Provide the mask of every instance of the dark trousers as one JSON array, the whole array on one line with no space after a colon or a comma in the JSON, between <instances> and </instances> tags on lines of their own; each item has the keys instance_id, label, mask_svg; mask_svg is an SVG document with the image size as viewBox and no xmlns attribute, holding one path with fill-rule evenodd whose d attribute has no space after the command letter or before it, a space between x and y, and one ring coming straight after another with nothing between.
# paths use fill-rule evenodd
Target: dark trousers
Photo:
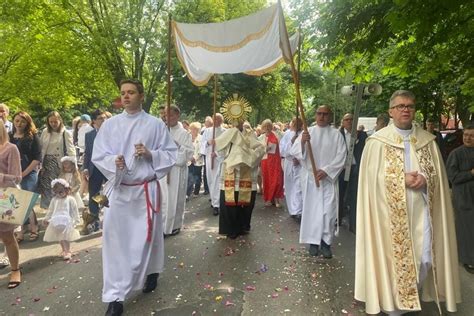
<instances>
[{"instance_id":1,"label":"dark trousers","mask_svg":"<svg viewBox=\"0 0 474 316\"><path fill-rule=\"evenodd\" d=\"M90 176L88 185L89 197L89 209L91 214L98 218L99 210L99 205L92 198L100 192L102 185L106 180L105 176L97 169L95 169Z\"/></svg>"},{"instance_id":2,"label":"dark trousers","mask_svg":"<svg viewBox=\"0 0 474 316\"><path fill-rule=\"evenodd\" d=\"M190 196L193 191L195 195L198 195L199 193L200 188L202 180L202 166L196 166L192 163L188 168L188 180L186 196Z\"/></svg>"},{"instance_id":3,"label":"dark trousers","mask_svg":"<svg viewBox=\"0 0 474 316\"><path fill-rule=\"evenodd\" d=\"M204 190L205 192L209 192L208 182L207 181L206 168L206 164L204 164L202 169L203 171L203 177L202 177L204 185ZM204 154L203 157L204 161L206 161L206 158Z\"/></svg>"},{"instance_id":4,"label":"dark trousers","mask_svg":"<svg viewBox=\"0 0 474 316\"><path fill-rule=\"evenodd\" d=\"M352 165L349 179L348 183L344 181L344 171L340 174L339 179L339 220L348 215L349 223L349 230L354 233L356 232L357 203L358 179L358 165Z\"/></svg>"},{"instance_id":5,"label":"dark trousers","mask_svg":"<svg viewBox=\"0 0 474 316\"><path fill-rule=\"evenodd\" d=\"M221 189L220 194L220 203L219 226L219 234L234 235L234 236L239 235L246 231L250 231L251 225L250 226L252 213L255 204L256 196L257 191L251 191L251 197L250 204L245 206L231 206L225 205L225 191ZM234 195L235 201L238 201L239 192L237 190Z\"/></svg>"}]
</instances>

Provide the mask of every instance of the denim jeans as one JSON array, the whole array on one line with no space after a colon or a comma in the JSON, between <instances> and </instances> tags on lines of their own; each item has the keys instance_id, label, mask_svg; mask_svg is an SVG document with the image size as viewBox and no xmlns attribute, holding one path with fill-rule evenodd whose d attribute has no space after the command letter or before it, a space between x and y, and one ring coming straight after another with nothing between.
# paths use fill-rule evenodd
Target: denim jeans
<instances>
[{"instance_id":1,"label":"denim jeans","mask_svg":"<svg viewBox=\"0 0 474 316\"><path fill-rule=\"evenodd\" d=\"M38 176L38 172L35 170L31 171L30 173L21 179L20 185L21 189L28 191L35 192L37 187Z\"/></svg>"},{"instance_id":2,"label":"denim jeans","mask_svg":"<svg viewBox=\"0 0 474 316\"><path fill-rule=\"evenodd\" d=\"M35 192L37 187L38 177L38 171L34 170L21 179L20 185L21 189L32 192ZM30 218L28 218L25 222L24 224L26 225L30 223ZM34 212L34 210L31 211Z\"/></svg>"},{"instance_id":3,"label":"denim jeans","mask_svg":"<svg viewBox=\"0 0 474 316\"><path fill-rule=\"evenodd\" d=\"M189 196L194 192L195 195L199 194L199 192L202 180L202 166L196 166L192 164L188 167L188 181L187 190L186 194Z\"/></svg>"}]
</instances>

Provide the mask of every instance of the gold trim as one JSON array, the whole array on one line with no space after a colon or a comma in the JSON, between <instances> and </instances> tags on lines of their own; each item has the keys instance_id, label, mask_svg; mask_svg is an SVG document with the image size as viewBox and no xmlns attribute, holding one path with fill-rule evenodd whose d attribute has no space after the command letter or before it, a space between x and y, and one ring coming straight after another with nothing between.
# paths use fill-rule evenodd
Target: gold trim
<instances>
[{"instance_id":1,"label":"gold trim","mask_svg":"<svg viewBox=\"0 0 474 316\"><path fill-rule=\"evenodd\" d=\"M178 45L174 30L177 29L172 25L172 35L174 39L175 45L176 54L181 65L190 81L195 85L198 86L203 86L207 84L210 79L213 75L214 74L209 74L205 80L199 81L195 79L191 76L189 71L185 63L183 58L180 53L180 50L178 49Z\"/></svg>"},{"instance_id":2,"label":"gold trim","mask_svg":"<svg viewBox=\"0 0 474 316\"><path fill-rule=\"evenodd\" d=\"M238 43L228 46L214 46L209 44L202 41L192 41L186 38L179 28L177 26L177 21L172 21L172 27L176 30L177 34L184 43L189 46L194 47L201 47L210 51L217 52L229 52L234 51L241 48L251 41L255 40L260 38L268 32L270 28L274 21L277 10L277 6L275 6L274 12L273 12L269 21L264 27L263 29L255 33L250 34L243 39L243 40Z\"/></svg>"},{"instance_id":3,"label":"gold trim","mask_svg":"<svg viewBox=\"0 0 474 316\"><path fill-rule=\"evenodd\" d=\"M386 160L385 167L385 192L390 210L390 223L395 276L397 294L395 298L398 303L397 309L408 310L421 309L417 286L417 277L408 217L405 185L404 164L404 150L386 144L384 147L384 155Z\"/></svg>"},{"instance_id":4,"label":"gold trim","mask_svg":"<svg viewBox=\"0 0 474 316\"><path fill-rule=\"evenodd\" d=\"M283 57L279 59L278 59L274 64L266 68L256 71L251 71L243 72L246 74L254 76L261 76L272 71L276 68L282 63L285 62Z\"/></svg>"},{"instance_id":5,"label":"gold trim","mask_svg":"<svg viewBox=\"0 0 474 316\"><path fill-rule=\"evenodd\" d=\"M432 217L433 219L433 200L435 192L436 184L439 183L437 174L433 163L431 151L429 150L428 146L424 146L424 147L418 150L418 159L420 167L422 171L426 178L427 186L428 203L430 219L431 235L432 268L434 284L436 296L436 302L441 315L441 308L440 306L437 276L437 272L435 250L434 243L435 245L434 237L435 231L433 228Z\"/></svg>"}]
</instances>

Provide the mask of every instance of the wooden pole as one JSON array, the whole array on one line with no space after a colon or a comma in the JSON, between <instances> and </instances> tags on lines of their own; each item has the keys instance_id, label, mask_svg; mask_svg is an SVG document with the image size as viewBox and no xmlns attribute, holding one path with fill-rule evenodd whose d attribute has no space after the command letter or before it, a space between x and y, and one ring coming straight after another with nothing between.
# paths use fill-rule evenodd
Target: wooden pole
<instances>
[{"instance_id":1,"label":"wooden pole","mask_svg":"<svg viewBox=\"0 0 474 316\"><path fill-rule=\"evenodd\" d=\"M301 51L302 41L302 36L301 27L299 27L299 37L298 50L297 65L298 85L300 85L301 84L300 79L301 58ZM296 120L295 125L296 123L295 131L295 135L298 135L299 128L301 128L298 124L299 114L298 103L296 103Z\"/></svg>"},{"instance_id":2,"label":"wooden pole","mask_svg":"<svg viewBox=\"0 0 474 316\"><path fill-rule=\"evenodd\" d=\"M169 124L170 118L171 94L172 90L171 83L171 34L171 21L172 17L170 13L169 15L168 28L168 41L167 72L167 110L166 114L167 118L167 122L168 130L170 130L170 128ZM168 172L167 177L167 184L171 183L170 182L170 176Z\"/></svg>"},{"instance_id":3,"label":"wooden pole","mask_svg":"<svg viewBox=\"0 0 474 316\"><path fill-rule=\"evenodd\" d=\"M215 146L215 141L214 143L215 137L215 132L216 112L217 92L217 74L214 74L214 87L213 106L213 132L212 137L213 143L212 143L211 162L211 170L215 169L214 168L214 158L212 155L214 154Z\"/></svg>"},{"instance_id":4,"label":"wooden pole","mask_svg":"<svg viewBox=\"0 0 474 316\"><path fill-rule=\"evenodd\" d=\"M297 104L300 112L303 125L304 132L308 133L307 125L301 98L299 82L298 78L298 74L295 66L292 53L287 29L286 24L283 19L284 29L284 38L286 46L290 49L290 56L289 60L291 68L293 80L295 85ZM308 152L310 159L311 164L316 185L318 188L320 185L319 181L316 175L317 170L312 150L311 142L307 142ZM281 7L281 1L279 0L279 8L281 11L281 16L284 20L282 5Z\"/></svg>"}]
</instances>

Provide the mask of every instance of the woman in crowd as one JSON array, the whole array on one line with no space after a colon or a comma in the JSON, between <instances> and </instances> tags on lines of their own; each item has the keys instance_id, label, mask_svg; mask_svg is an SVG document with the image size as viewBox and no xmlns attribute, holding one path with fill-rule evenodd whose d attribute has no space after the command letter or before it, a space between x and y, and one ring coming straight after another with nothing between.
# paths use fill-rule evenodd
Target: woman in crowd
<instances>
[{"instance_id":1,"label":"woman in crowd","mask_svg":"<svg viewBox=\"0 0 474 316\"><path fill-rule=\"evenodd\" d=\"M21 182L21 170L20 155L17 147L9 142L9 136L3 124L0 124L0 187L14 187ZM21 273L19 265L19 249L18 244L14 236L15 225L4 223L0 223L0 238L5 246L8 258L10 262L11 271L10 280L8 284L8 289L13 289L20 285L21 281Z\"/></svg>"},{"instance_id":2,"label":"woman in crowd","mask_svg":"<svg viewBox=\"0 0 474 316\"><path fill-rule=\"evenodd\" d=\"M33 192L36 191L38 176L38 169L40 164L41 154L41 149L36 127L30 115L24 111L20 111L13 116L13 127L12 132L10 135L10 142L16 145L20 154L22 175L22 179L20 185L21 189ZM29 219L25 222L25 226L29 225L30 233L29 240L33 241L38 239L38 223L34 209L30 214ZM24 241L23 229L15 235L18 242Z\"/></svg>"},{"instance_id":3,"label":"woman in crowd","mask_svg":"<svg viewBox=\"0 0 474 316\"><path fill-rule=\"evenodd\" d=\"M191 194L198 195L200 189L202 178L202 166L204 165L204 161L203 157L200 153L201 141L201 136L200 132L201 128L201 124L198 122L194 122L189 125L189 129L192 136L192 138L194 149L193 157L189 163L188 169L189 177L188 175L187 197L191 197Z\"/></svg>"},{"instance_id":4,"label":"woman in crowd","mask_svg":"<svg viewBox=\"0 0 474 316\"><path fill-rule=\"evenodd\" d=\"M279 146L279 140L273 131L273 125L271 121L267 119L262 122L262 129L265 134L264 143L266 147L266 153L261 162L261 166L263 185L263 197L265 202L265 206L275 205L277 207L281 207L280 201L283 197L283 174Z\"/></svg>"},{"instance_id":5,"label":"woman in crowd","mask_svg":"<svg viewBox=\"0 0 474 316\"><path fill-rule=\"evenodd\" d=\"M57 110L49 113L46 119L46 127L42 132L40 139L41 149L41 156L42 166L39 174L38 191L41 195L41 207L47 209L52 198L51 185L51 180L58 178L60 171L60 161L63 156L75 156L75 149L72 136L68 131L66 131L61 117Z\"/></svg>"}]
</instances>

